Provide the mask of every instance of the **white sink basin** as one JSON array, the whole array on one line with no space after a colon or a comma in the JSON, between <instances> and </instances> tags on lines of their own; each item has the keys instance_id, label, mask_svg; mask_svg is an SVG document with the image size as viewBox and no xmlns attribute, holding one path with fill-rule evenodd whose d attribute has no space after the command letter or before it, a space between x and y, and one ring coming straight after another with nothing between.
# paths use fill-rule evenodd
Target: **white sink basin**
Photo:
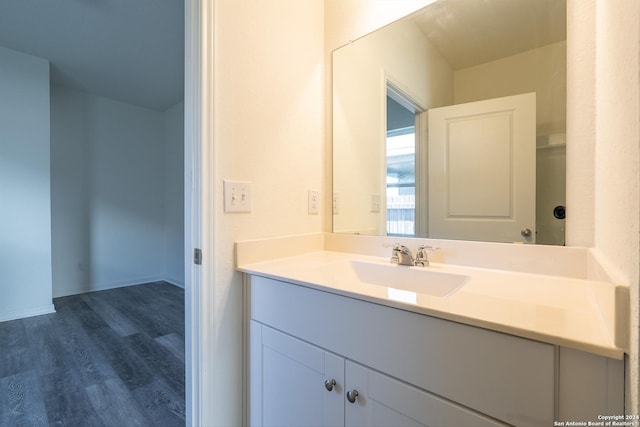
<instances>
[{"instance_id":1,"label":"white sink basin","mask_svg":"<svg viewBox=\"0 0 640 427\"><path fill-rule=\"evenodd\" d=\"M400 292L389 291L390 298L394 293L400 299L411 299L411 295L406 293L421 294L442 297L450 295L460 289L470 277L458 274L433 271L426 267L411 267L392 264L382 264L359 261L348 261L344 263L349 272L355 275L358 280L368 284L386 287Z\"/></svg>"}]
</instances>

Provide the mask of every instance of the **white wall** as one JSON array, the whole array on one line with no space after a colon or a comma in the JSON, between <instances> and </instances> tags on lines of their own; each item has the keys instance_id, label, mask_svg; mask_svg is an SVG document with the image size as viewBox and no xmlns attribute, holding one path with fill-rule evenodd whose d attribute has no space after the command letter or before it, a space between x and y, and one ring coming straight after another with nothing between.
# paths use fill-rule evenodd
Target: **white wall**
<instances>
[{"instance_id":1,"label":"white wall","mask_svg":"<svg viewBox=\"0 0 640 427\"><path fill-rule=\"evenodd\" d=\"M90 176L92 166L89 161L91 148L88 142L90 136L89 123L86 119L90 105L90 98L81 92L73 91L54 85L51 90L51 200L53 275L54 296L62 296L91 290L90 254L90 231L91 225L89 196L91 187Z\"/></svg>"},{"instance_id":2,"label":"white wall","mask_svg":"<svg viewBox=\"0 0 640 427\"><path fill-rule=\"evenodd\" d=\"M640 2L620 0L596 0L596 41L595 132L595 216L594 239L596 251L618 271L618 277L631 285L631 315L630 392L627 413L637 415L640 411L640 400L638 396L640 389L639 321L640 245L640 22Z\"/></svg>"},{"instance_id":3,"label":"white wall","mask_svg":"<svg viewBox=\"0 0 640 427\"><path fill-rule=\"evenodd\" d=\"M49 107L49 65L48 61L0 47L0 129L0 321L52 312L54 308L52 303L50 192Z\"/></svg>"},{"instance_id":4,"label":"white wall","mask_svg":"<svg viewBox=\"0 0 640 427\"><path fill-rule=\"evenodd\" d=\"M184 288L184 145L184 103L180 102L163 113L165 159L164 166L164 202L165 240L164 244L165 256L164 260L165 270L163 279Z\"/></svg>"},{"instance_id":5,"label":"white wall","mask_svg":"<svg viewBox=\"0 0 640 427\"><path fill-rule=\"evenodd\" d=\"M640 413L640 351L639 347L640 287L640 81L640 3L621 0L570 0L568 4L568 25L567 178L568 217L567 228L567 244L591 246L599 262L605 266L612 280L630 285L630 350L626 368L626 414Z\"/></svg>"},{"instance_id":6,"label":"white wall","mask_svg":"<svg viewBox=\"0 0 640 427\"><path fill-rule=\"evenodd\" d=\"M165 186L165 174L169 154L181 149L182 139L176 136L179 119L177 109L169 113L166 126L163 113L123 103L58 86L52 86L51 95L52 208L53 284L54 297L164 279L169 272L167 268L168 242L175 240L175 217L170 228L165 221L168 208L165 201L168 194L178 196L174 185L181 186L181 176L176 177L177 171L172 170L170 189ZM169 150L164 130L172 130L172 139L178 146ZM172 264L170 279L178 280L179 271ZM182 160L178 156L173 167L182 167ZM182 252L180 243L175 250ZM174 263L183 262L181 256ZM181 199L171 202L181 204ZM172 182L179 177L180 183Z\"/></svg>"},{"instance_id":7,"label":"white wall","mask_svg":"<svg viewBox=\"0 0 640 427\"><path fill-rule=\"evenodd\" d=\"M569 219L566 223L566 245L590 247L594 247L595 183L594 177L595 159L595 108L596 104L595 59L596 38L595 23L595 0L587 0L579 1L573 0L567 2L567 140L576 142L567 144L567 189L566 194Z\"/></svg>"}]
</instances>

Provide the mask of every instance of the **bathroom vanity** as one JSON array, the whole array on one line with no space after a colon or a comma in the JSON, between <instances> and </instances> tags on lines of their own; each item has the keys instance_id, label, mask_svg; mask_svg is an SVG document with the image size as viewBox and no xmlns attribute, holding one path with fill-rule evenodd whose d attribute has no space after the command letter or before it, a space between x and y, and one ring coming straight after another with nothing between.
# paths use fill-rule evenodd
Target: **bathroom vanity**
<instances>
[{"instance_id":1,"label":"bathroom vanity","mask_svg":"<svg viewBox=\"0 0 640 427\"><path fill-rule=\"evenodd\" d=\"M624 414L624 350L616 342L615 320L594 302L609 291L614 305L625 301L618 286L591 280L435 263L428 267L408 267L389 264L388 258L324 250L247 263L247 246L239 245L238 252L239 269L245 273L246 313L248 324L248 413L250 425L405 425L476 426L507 425L530 426L553 425L554 421L598 421L598 416Z\"/></svg>"}]
</instances>

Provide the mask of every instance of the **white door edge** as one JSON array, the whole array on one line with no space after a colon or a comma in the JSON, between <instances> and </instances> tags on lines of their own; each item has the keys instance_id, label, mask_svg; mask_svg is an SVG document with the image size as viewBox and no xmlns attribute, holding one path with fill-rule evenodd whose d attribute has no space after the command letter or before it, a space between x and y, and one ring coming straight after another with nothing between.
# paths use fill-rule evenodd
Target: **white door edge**
<instances>
[{"instance_id":1,"label":"white door edge","mask_svg":"<svg viewBox=\"0 0 640 427\"><path fill-rule=\"evenodd\" d=\"M184 103L185 107L184 152L184 193L185 227L184 234L185 256L185 392L186 426L199 426L205 424L203 399L205 383L201 377L206 361L205 313L210 308L203 287L213 270L213 241L210 232L213 228L211 175L213 164L210 160L213 137L212 121L206 118L212 117L213 93L207 89L213 86L212 38L214 21L212 2L197 0L185 0L185 70ZM201 265L194 265L194 248L202 248L203 260Z\"/></svg>"}]
</instances>

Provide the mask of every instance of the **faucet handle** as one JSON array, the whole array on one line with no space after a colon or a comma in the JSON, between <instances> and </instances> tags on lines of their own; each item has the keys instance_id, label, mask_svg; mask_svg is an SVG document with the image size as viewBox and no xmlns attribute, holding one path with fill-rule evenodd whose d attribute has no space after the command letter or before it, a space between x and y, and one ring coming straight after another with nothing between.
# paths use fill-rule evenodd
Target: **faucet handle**
<instances>
[{"instance_id":1,"label":"faucet handle","mask_svg":"<svg viewBox=\"0 0 640 427\"><path fill-rule=\"evenodd\" d=\"M399 252L401 251L401 247L400 243L394 243L391 245L387 245L392 247L392 253L391 257L390 262L394 264L399 264L400 260L399 259Z\"/></svg>"},{"instance_id":2,"label":"faucet handle","mask_svg":"<svg viewBox=\"0 0 640 427\"><path fill-rule=\"evenodd\" d=\"M432 251L435 252L440 250L440 248L426 245L420 245L417 250L415 259L414 264L416 266L429 266L428 251Z\"/></svg>"}]
</instances>

